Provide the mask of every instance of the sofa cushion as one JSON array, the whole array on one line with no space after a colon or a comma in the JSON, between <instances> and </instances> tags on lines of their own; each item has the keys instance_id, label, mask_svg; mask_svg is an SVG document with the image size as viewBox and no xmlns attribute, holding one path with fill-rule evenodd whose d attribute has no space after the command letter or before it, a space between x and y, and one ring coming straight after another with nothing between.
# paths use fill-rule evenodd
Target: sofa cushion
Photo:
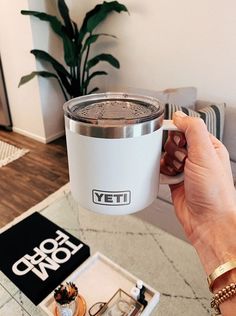
<instances>
[{"instance_id":1,"label":"sofa cushion","mask_svg":"<svg viewBox=\"0 0 236 316\"><path fill-rule=\"evenodd\" d=\"M187 87L168 89L162 91L145 89L141 88L128 87L124 88L114 89L117 91L124 91L128 93L134 93L138 94L145 95L157 98L160 102L164 104L169 103L173 103L179 105L186 106L184 107L194 108L197 96L197 89L194 87Z\"/></svg>"},{"instance_id":2,"label":"sofa cushion","mask_svg":"<svg viewBox=\"0 0 236 316\"><path fill-rule=\"evenodd\" d=\"M235 187L236 185L236 162L232 161L231 162L231 168L233 176Z\"/></svg>"},{"instance_id":3,"label":"sofa cushion","mask_svg":"<svg viewBox=\"0 0 236 316\"><path fill-rule=\"evenodd\" d=\"M157 197L162 200L169 203L172 203L171 193L168 185L164 184L160 184L159 187L159 189Z\"/></svg>"},{"instance_id":4,"label":"sofa cushion","mask_svg":"<svg viewBox=\"0 0 236 316\"><path fill-rule=\"evenodd\" d=\"M165 103L172 103L181 106L194 109L197 97L197 89L194 87L182 87L184 88L168 89L164 90L162 93L165 95L166 99Z\"/></svg>"},{"instance_id":5,"label":"sofa cushion","mask_svg":"<svg viewBox=\"0 0 236 316\"><path fill-rule=\"evenodd\" d=\"M224 126L225 108L225 104L221 104L211 105L203 108L197 111L181 106L175 104L171 104L167 103L165 106L165 119L172 119L173 113L177 111L182 111L189 116L202 118L207 126L208 131L220 140L222 140L223 136Z\"/></svg>"},{"instance_id":6,"label":"sofa cushion","mask_svg":"<svg viewBox=\"0 0 236 316\"><path fill-rule=\"evenodd\" d=\"M231 160L235 161L236 162L236 118L236 107L227 107L226 109L225 118L224 131L223 142L229 152L229 153Z\"/></svg>"}]
</instances>

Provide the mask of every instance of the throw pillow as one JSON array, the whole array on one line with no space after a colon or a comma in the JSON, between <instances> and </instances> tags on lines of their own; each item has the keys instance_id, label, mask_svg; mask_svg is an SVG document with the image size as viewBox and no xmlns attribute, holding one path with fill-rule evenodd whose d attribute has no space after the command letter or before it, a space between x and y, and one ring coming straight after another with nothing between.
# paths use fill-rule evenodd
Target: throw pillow
<instances>
[{"instance_id":1,"label":"throw pillow","mask_svg":"<svg viewBox=\"0 0 236 316\"><path fill-rule=\"evenodd\" d=\"M181 111L188 115L189 116L202 118L205 123L207 127L208 131L221 141L222 141L223 136L224 124L225 104L217 104L208 106L201 109L197 111L184 107L173 104L167 104L165 105L165 109L164 118L167 119L172 119L173 113L177 111Z\"/></svg>"}]
</instances>

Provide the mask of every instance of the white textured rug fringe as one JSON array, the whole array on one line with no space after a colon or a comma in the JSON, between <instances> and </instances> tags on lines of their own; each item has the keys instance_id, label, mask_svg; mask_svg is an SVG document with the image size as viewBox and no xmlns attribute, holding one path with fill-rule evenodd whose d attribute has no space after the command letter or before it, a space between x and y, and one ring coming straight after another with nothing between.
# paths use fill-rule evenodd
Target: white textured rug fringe
<instances>
[{"instance_id":1,"label":"white textured rug fringe","mask_svg":"<svg viewBox=\"0 0 236 316\"><path fill-rule=\"evenodd\" d=\"M2 141L0 141L0 167L4 166L13 161L21 157L27 153L30 151L27 149L21 149L7 143Z\"/></svg>"}]
</instances>

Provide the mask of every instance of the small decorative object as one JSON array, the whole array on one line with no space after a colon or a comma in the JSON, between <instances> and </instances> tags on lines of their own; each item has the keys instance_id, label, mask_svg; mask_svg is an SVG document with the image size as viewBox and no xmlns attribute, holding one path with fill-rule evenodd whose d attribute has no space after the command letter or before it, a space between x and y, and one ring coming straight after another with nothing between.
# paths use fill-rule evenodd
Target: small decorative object
<instances>
[{"instance_id":1,"label":"small decorative object","mask_svg":"<svg viewBox=\"0 0 236 316\"><path fill-rule=\"evenodd\" d=\"M58 316L71 316L75 315L75 312L77 308L76 304L76 300L78 295L78 290L75 284L71 282L69 282L64 285L62 284L55 290L54 295L55 300L57 303L57 312Z\"/></svg>"},{"instance_id":2,"label":"small decorative object","mask_svg":"<svg viewBox=\"0 0 236 316\"><path fill-rule=\"evenodd\" d=\"M145 298L146 287L143 285L143 281L141 280L137 280L136 284L136 288L139 289L139 295L138 302L142 304L144 307L144 308L146 307L148 303L146 299Z\"/></svg>"},{"instance_id":3,"label":"small decorative object","mask_svg":"<svg viewBox=\"0 0 236 316\"><path fill-rule=\"evenodd\" d=\"M121 289L119 289L106 304L106 302L98 302L89 308L88 312L90 316L123 316L136 316L140 315L143 309L143 307L138 301L134 299L124 291Z\"/></svg>"}]
</instances>

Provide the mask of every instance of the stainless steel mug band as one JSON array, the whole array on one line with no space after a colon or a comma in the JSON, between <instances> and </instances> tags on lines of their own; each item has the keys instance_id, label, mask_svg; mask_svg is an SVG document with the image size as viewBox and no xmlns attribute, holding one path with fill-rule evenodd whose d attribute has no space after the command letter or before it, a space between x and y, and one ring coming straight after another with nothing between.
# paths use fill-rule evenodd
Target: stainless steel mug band
<instances>
[{"instance_id":1,"label":"stainless steel mug band","mask_svg":"<svg viewBox=\"0 0 236 316\"><path fill-rule=\"evenodd\" d=\"M69 117L65 116L65 124L66 128L75 133L81 135L93 137L98 138L107 138L111 139L130 138L137 137L152 133L157 130L162 126L163 120L163 114L157 118L153 120L131 125L113 126L100 126L82 122L81 121L77 121Z\"/></svg>"}]
</instances>

